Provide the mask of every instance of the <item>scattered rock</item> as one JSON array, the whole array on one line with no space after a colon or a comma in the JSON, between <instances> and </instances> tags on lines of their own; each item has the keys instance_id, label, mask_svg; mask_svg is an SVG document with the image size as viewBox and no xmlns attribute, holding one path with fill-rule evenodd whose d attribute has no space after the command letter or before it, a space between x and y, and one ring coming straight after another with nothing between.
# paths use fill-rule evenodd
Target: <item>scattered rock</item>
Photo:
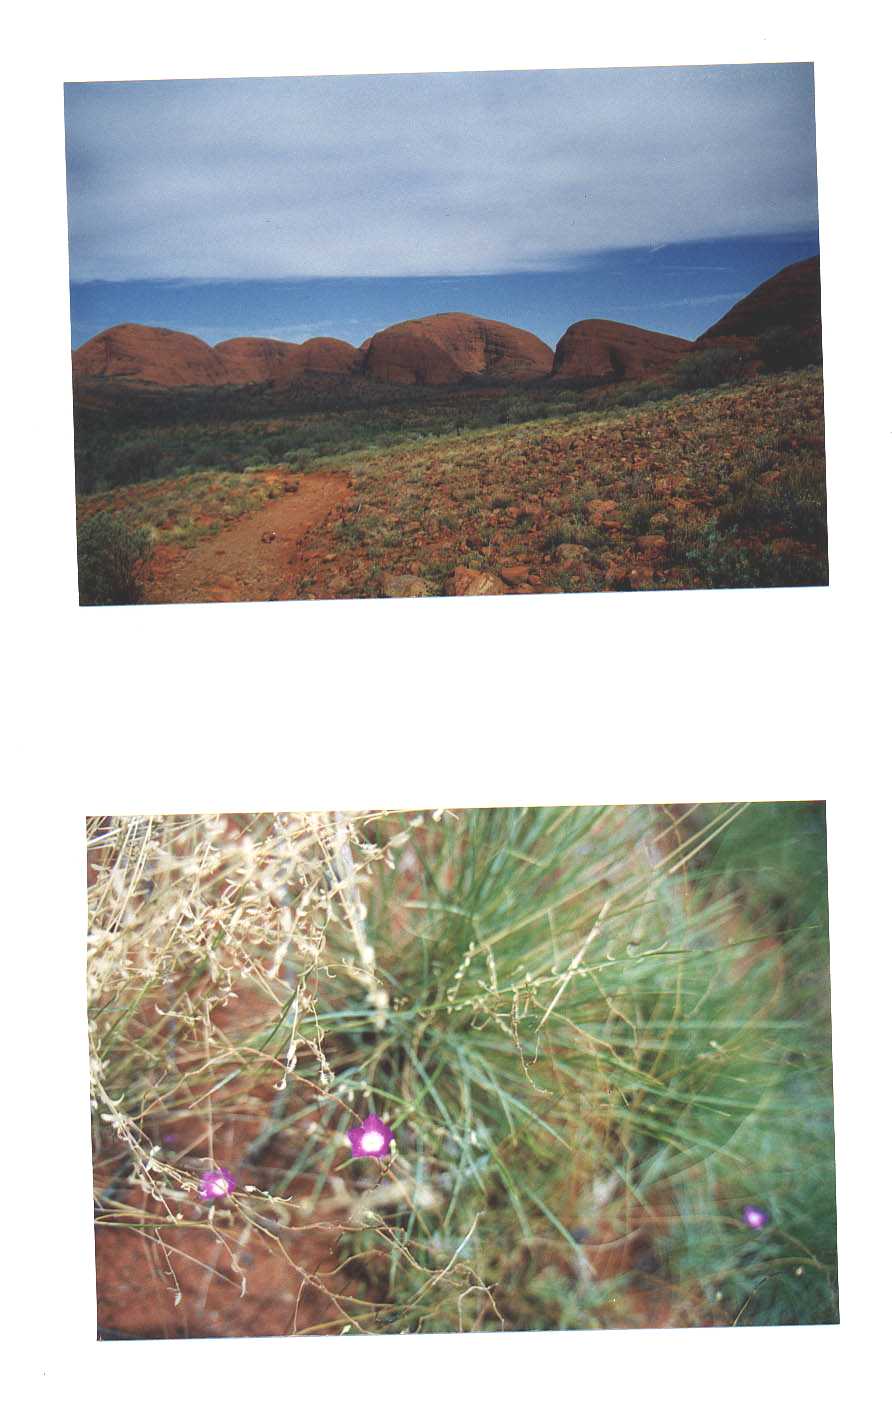
<instances>
[{"instance_id":1,"label":"scattered rock","mask_svg":"<svg viewBox=\"0 0 892 1405\"><path fill-rule=\"evenodd\" d=\"M604 518L616 512L618 505L616 501L608 499L593 499L586 504L586 514L594 525L599 525Z\"/></svg>"},{"instance_id":2,"label":"scattered rock","mask_svg":"<svg viewBox=\"0 0 892 1405\"><path fill-rule=\"evenodd\" d=\"M502 582L490 573L474 571L464 567L457 567L453 573L452 582L452 594L456 596L477 596L505 594L507 589Z\"/></svg>"},{"instance_id":3,"label":"scattered rock","mask_svg":"<svg viewBox=\"0 0 892 1405\"><path fill-rule=\"evenodd\" d=\"M274 532L263 533L260 540L265 544L269 544L277 539L277 534Z\"/></svg>"}]
</instances>

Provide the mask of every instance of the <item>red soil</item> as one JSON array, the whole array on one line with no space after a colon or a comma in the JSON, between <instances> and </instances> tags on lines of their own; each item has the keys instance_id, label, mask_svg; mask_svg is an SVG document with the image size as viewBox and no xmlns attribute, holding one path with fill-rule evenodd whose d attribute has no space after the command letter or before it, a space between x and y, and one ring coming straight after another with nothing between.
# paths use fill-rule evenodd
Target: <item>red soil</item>
<instances>
[{"instance_id":1,"label":"red soil","mask_svg":"<svg viewBox=\"0 0 892 1405\"><path fill-rule=\"evenodd\" d=\"M323 522L334 508L345 502L350 492L345 475L316 474L297 479L288 474L289 485L299 483L297 492L289 492L260 511L246 516L230 527L188 549L180 547L158 547L148 565L145 584L146 603L189 603L219 601L268 601L287 597L287 585L302 565L299 544L306 533Z\"/></svg>"}]
</instances>

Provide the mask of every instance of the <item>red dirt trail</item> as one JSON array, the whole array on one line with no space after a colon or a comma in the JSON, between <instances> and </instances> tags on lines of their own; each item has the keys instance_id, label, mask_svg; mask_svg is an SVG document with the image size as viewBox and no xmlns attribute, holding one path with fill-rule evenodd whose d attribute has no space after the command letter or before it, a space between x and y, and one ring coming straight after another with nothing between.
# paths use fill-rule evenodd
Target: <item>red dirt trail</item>
<instances>
[{"instance_id":1,"label":"red dirt trail","mask_svg":"<svg viewBox=\"0 0 892 1405\"><path fill-rule=\"evenodd\" d=\"M156 550L146 571L145 602L149 603L193 603L217 601L265 601L290 598L290 583L299 572L300 543L305 534L325 520L334 507L344 502L350 494L347 475L318 473L300 478L298 492L290 492L191 548L163 547Z\"/></svg>"}]
</instances>

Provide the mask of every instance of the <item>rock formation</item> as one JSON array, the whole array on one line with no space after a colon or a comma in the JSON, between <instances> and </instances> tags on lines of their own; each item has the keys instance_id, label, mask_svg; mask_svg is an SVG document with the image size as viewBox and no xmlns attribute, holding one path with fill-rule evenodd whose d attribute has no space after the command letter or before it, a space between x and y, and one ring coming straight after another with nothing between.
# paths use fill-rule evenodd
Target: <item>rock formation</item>
<instances>
[{"instance_id":1,"label":"rock formation","mask_svg":"<svg viewBox=\"0 0 892 1405\"><path fill-rule=\"evenodd\" d=\"M168 388L191 386L213 386L227 383L228 373L225 359L199 338L167 329L127 323L112 327L92 338L73 353L73 370L76 379L98 377Z\"/></svg>"},{"instance_id":2,"label":"rock formation","mask_svg":"<svg viewBox=\"0 0 892 1405\"><path fill-rule=\"evenodd\" d=\"M787 267L755 289L694 342L625 324L596 318L575 322L562 336L554 353L534 334L510 325L463 313L444 313L401 322L374 334L357 350L345 341L320 336L300 344L259 337L236 337L212 347L198 338L182 332L127 323L103 331L72 353L75 380L114 382L160 388L269 384L281 390L309 375L361 375L378 382L431 386L455 384L477 376L516 380L546 377L602 383L659 376L691 349L731 343L751 350L757 337L771 328L789 327L806 338L819 338L821 329L819 259L815 257Z\"/></svg>"},{"instance_id":3,"label":"rock formation","mask_svg":"<svg viewBox=\"0 0 892 1405\"><path fill-rule=\"evenodd\" d=\"M534 334L506 324L462 313L446 313L400 323L378 332L364 344L361 370L370 379L391 383L429 385L456 383L469 376L482 375L508 379L537 377L549 374L552 364L552 350Z\"/></svg>"},{"instance_id":4,"label":"rock formation","mask_svg":"<svg viewBox=\"0 0 892 1405\"><path fill-rule=\"evenodd\" d=\"M197 337L181 332L133 324L121 324L96 335L73 353L73 371L76 380L98 378L160 388L197 387L256 384L270 382L279 389L308 374L323 373L350 374L359 353L348 343L331 338L313 338L302 344L257 337L233 338L212 347Z\"/></svg>"},{"instance_id":5,"label":"rock formation","mask_svg":"<svg viewBox=\"0 0 892 1405\"><path fill-rule=\"evenodd\" d=\"M313 338L304 343L292 343L263 338L243 337L218 343L214 349L224 360L229 372L229 384L246 384L270 382L277 388L283 388L307 373L350 374L357 359L357 349L345 342L332 338Z\"/></svg>"},{"instance_id":6,"label":"rock formation","mask_svg":"<svg viewBox=\"0 0 892 1405\"><path fill-rule=\"evenodd\" d=\"M680 338L604 319L589 319L572 324L559 341L555 352L553 373L556 378L587 380L606 383L627 379L645 378L669 369L676 360L691 348L692 343Z\"/></svg>"},{"instance_id":7,"label":"rock formation","mask_svg":"<svg viewBox=\"0 0 892 1405\"><path fill-rule=\"evenodd\" d=\"M819 256L787 266L733 306L727 314L698 338L698 344L713 343L726 339L753 339L774 328L789 327L806 337L821 337L820 278Z\"/></svg>"}]
</instances>

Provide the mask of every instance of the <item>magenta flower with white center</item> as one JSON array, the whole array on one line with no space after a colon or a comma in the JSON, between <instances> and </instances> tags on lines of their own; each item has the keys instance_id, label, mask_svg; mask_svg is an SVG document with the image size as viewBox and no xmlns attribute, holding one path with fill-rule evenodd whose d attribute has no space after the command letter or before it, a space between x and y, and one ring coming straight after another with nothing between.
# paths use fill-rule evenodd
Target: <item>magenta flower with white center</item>
<instances>
[{"instance_id":1,"label":"magenta flower with white center","mask_svg":"<svg viewBox=\"0 0 892 1405\"><path fill-rule=\"evenodd\" d=\"M394 1139L393 1133L387 1124L374 1115L370 1115L359 1125L350 1129L347 1133L353 1157L374 1157L381 1158L386 1156Z\"/></svg>"},{"instance_id":2,"label":"magenta flower with white center","mask_svg":"<svg viewBox=\"0 0 892 1405\"><path fill-rule=\"evenodd\" d=\"M236 1189L236 1179L224 1168L218 1168L203 1173L200 1179L199 1194L203 1200L211 1201L222 1198L231 1194Z\"/></svg>"},{"instance_id":3,"label":"magenta flower with white center","mask_svg":"<svg viewBox=\"0 0 892 1405\"><path fill-rule=\"evenodd\" d=\"M742 1219L745 1225L752 1229L762 1229L768 1224L770 1217L768 1211L761 1207L749 1204L743 1207L742 1215Z\"/></svg>"}]
</instances>

